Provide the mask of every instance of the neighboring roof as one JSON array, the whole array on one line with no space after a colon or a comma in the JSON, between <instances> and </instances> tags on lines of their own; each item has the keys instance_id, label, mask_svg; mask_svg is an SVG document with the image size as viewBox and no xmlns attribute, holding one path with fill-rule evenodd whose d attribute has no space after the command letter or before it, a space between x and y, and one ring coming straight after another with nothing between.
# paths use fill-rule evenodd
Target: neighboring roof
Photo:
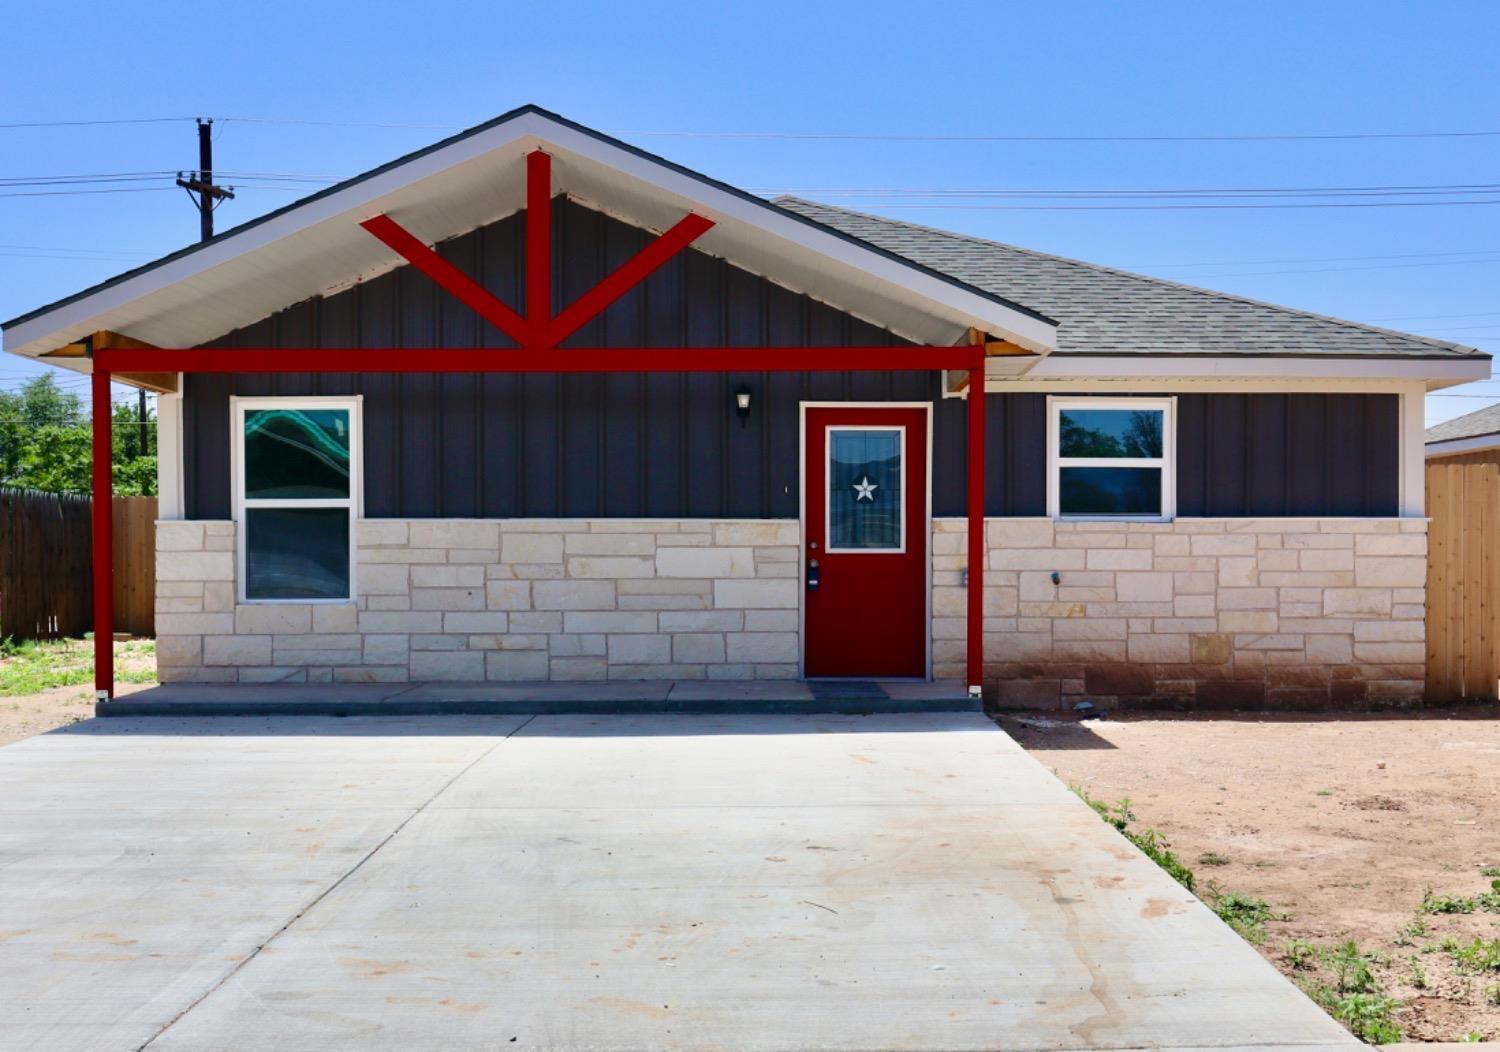
<instances>
[{"instance_id":1,"label":"neighboring roof","mask_svg":"<svg viewBox=\"0 0 1500 1052\"><path fill-rule=\"evenodd\" d=\"M775 198L774 203L898 255L979 287L1017 298L1059 322L1057 356L1186 355L1235 355L1313 357L1489 359L1475 348L1320 315L987 240L786 196Z\"/></svg>"},{"instance_id":2,"label":"neighboring roof","mask_svg":"<svg viewBox=\"0 0 1500 1052\"><path fill-rule=\"evenodd\" d=\"M110 280L3 323L6 351L32 357L106 328L161 346L191 347L258 320L303 299L327 293L398 265L402 261L358 225L364 219L386 212L428 244L444 240L507 216L524 206L524 153L543 146L553 157L554 193L561 192L646 229L665 230L691 210L716 222L693 246L839 307L918 343L950 345L961 341L969 328L979 328L1045 355L1055 344L1055 324L1043 314L809 219L539 108L528 105ZM86 360L57 363L86 369Z\"/></svg>"},{"instance_id":3,"label":"neighboring roof","mask_svg":"<svg viewBox=\"0 0 1500 1052\"><path fill-rule=\"evenodd\" d=\"M1454 453L1500 445L1500 404L1495 404L1433 426L1425 431L1428 453Z\"/></svg>"}]
</instances>

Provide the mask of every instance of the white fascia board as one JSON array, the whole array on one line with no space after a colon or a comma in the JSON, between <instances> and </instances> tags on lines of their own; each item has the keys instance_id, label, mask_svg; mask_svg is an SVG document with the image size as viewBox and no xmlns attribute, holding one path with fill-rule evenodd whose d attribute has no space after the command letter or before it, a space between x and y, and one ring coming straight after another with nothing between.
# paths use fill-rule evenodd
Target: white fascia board
<instances>
[{"instance_id":1,"label":"white fascia board","mask_svg":"<svg viewBox=\"0 0 1500 1052\"><path fill-rule=\"evenodd\" d=\"M1490 378L1491 361L1487 358L1425 358L1255 357L1245 356L1193 357L1166 355L1076 356L1053 354L1038 361L1021 382L993 376L986 377L986 390L1019 390L1032 383L1040 390L1064 382L1153 380L1164 386L1175 379L1197 384L1207 380L1358 381L1422 381L1435 388Z\"/></svg>"},{"instance_id":2,"label":"white fascia board","mask_svg":"<svg viewBox=\"0 0 1500 1052\"><path fill-rule=\"evenodd\" d=\"M342 190L308 202L226 238L15 325L3 334L9 352L35 357L50 348L59 333L83 325L83 331L113 327L102 316L177 283L188 282L218 266L318 224L345 217L357 222L379 213L381 199L432 176L493 151L520 144L523 149L550 145L594 161L698 205L708 219L743 222L837 265L851 268L867 278L873 287L892 286L933 303L943 313L1044 355L1056 347L1056 326L786 214L770 204L742 198L711 183L530 111L362 180Z\"/></svg>"},{"instance_id":3,"label":"white fascia board","mask_svg":"<svg viewBox=\"0 0 1500 1052\"><path fill-rule=\"evenodd\" d=\"M1500 434L1490 434L1425 443L1425 456L1429 458L1465 453L1500 447Z\"/></svg>"}]
</instances>

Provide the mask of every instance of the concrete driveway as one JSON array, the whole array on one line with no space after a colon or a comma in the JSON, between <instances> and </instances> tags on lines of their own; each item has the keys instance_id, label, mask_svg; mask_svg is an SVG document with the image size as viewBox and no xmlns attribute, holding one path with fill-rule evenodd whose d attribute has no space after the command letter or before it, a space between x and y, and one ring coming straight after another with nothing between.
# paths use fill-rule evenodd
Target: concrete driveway
<instances>
[{"instance_id":1,"label":"concrete driveway","mask_svg":"<svg viewBox=\"0 0 1500 1052\"><path fill-rule=\"evenodd\" d=\"M1357 1046L1198 902L1134 850L992 724L975 715L755 716L120 719L95 721L0 749L0 1048L49 1050L384 1049L1080 1049Z\"/></svg>"}]
</instances>

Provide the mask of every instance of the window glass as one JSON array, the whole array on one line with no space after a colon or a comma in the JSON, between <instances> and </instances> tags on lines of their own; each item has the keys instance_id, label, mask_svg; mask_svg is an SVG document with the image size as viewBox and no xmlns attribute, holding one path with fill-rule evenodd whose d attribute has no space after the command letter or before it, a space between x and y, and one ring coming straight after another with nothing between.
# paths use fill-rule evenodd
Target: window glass
<instances>
[{"instance_id":1,"label":"window glass","mask_svg":"<svg viewBox=\"0 0 1500 1052\"><path fill-rule=\"evenodd\" d=\"M1065 467L1060 468L1059 491L1059 511L1063 515L1161 515L1162 468L1153 467L1110 468L1106 467Z\"/></svg>"},{"instance_id":2,"label":"window glass","mask_svg":"<svg viewBox=\"0 0 1500 1052\"><path fill-rule=\"evenodd\" d=\"M350 440L349 411L345 409L314 409L276 408L248 410L245 414L244 455L244 496L248 499L342 499L350 497Z\"/></svg>"},{"instance_id":3,"label":"window glass","mask_svg":"<svg viewBox=\"0 0 1500 1052\"><path fill-rule=\"evenodd\" d=\"M246 599L337 599L350 597L349 566L350 514L348 508L306 508L280 507L245 509L246 548Z\"/></svg>"},{"instance_id":4,"label":"window glass","mask_svg":"<svg viewBox=\"0 0 1500 1052\"><path fill-rule=\"evenodd\" d=\"M1063 458L1159 458L1163 456L1163 412L1158 410L1099 409L1067 409L1059 411L1059 456Z\"/></svg>"},{"instance_id":5,"label":"window glass","mask_svg":"<svg viewBox=\"0 0 1500 1052\"><path fill-rule=\"evenodd\" d=\"M828 543L829 549L898 549L902 548L901 432L892 430L840 430L829 431L828 496L829 522Z\"/></svg>"}]
</instances>

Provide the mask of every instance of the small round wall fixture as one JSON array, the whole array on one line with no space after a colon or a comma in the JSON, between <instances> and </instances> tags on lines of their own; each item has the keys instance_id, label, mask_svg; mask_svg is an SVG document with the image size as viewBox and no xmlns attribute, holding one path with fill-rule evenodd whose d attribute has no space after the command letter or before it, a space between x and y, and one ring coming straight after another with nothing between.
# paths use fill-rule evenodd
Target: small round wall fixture
<instances>
[{"instance_id":1,"label":"small round wall fixture","mask_svg":"<svg viewBox=\"0 0 1500 1052\"><path fill-rule=\"evenodd\" d=\"M734 396L736 412L740 420L742 427L746 424L750 411L751 403L751 392L749 388L742 385L736 391Z\"/></svg>"}]
</instances>

